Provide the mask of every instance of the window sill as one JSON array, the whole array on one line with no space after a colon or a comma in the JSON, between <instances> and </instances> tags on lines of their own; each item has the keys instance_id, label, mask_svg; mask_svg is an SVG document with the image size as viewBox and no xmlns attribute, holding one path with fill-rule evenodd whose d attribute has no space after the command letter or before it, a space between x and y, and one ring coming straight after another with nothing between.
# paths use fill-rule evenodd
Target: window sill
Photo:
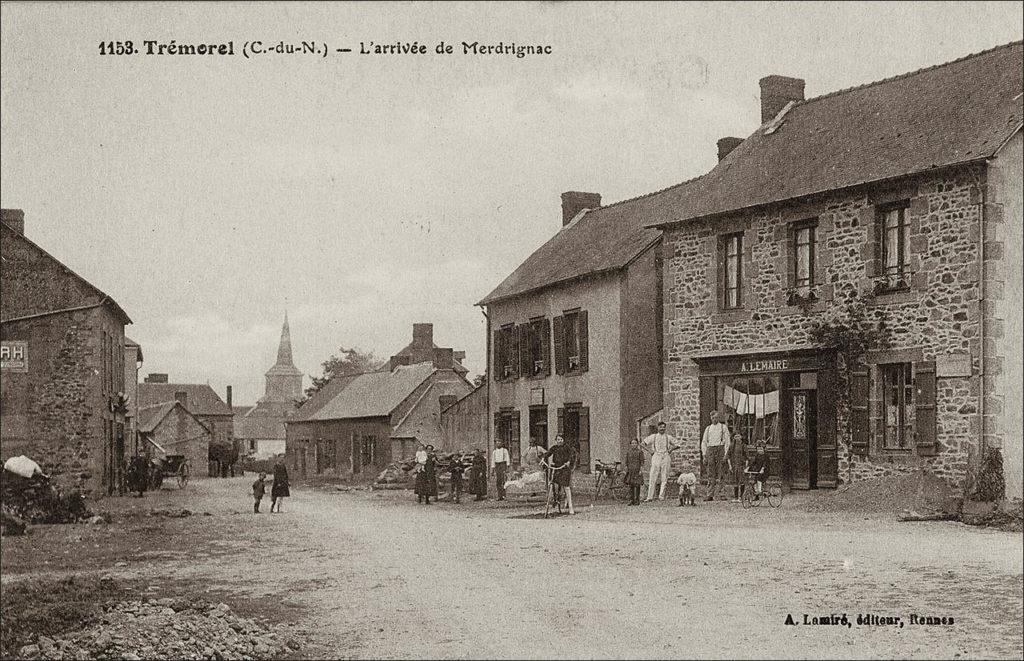
<instances>
[{"instance_id":1,"label":"window sill","mask_svg":"<svg viewBox=\"0 0 1024 661\"><path fill-rule=\"evenodd\" d=\"M741 308L736 309L720 310L712 316L712 323L732 323L751 320L753 311Z\"/></svg>"},{"instance_id":2,"label":"window sill","mask_svg":"<svg viewBox=\"0 0 1024 661\"><path fill-rule=\"evenodd\" d=\"M873 296L874 300L869 304L876 305L886 305L917 302L919 293L907 288L901 288L899 289L885 290L874 292Z\"/></svg>"}]
</instances>

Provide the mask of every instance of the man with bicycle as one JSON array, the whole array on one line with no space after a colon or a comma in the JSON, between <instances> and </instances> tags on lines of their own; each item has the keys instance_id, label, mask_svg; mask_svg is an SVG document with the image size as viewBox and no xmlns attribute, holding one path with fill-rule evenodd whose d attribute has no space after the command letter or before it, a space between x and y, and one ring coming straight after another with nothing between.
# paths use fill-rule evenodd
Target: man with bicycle
<instances>
[{"instance_id":1,"label":"man with bicycle","mask_svg":"<svg viewBox=\"0 0 1024 661\"><path fill-rule=\"evenodd\" d=\"M571 479L575 454L572 446L566 444L562 435L557 435L550 449L542 455L542 462L551 473L550 483L553 492L554 485L561 487L565 492L569 514L575 515L571 491Z\"/></svg>"}]
</instances>

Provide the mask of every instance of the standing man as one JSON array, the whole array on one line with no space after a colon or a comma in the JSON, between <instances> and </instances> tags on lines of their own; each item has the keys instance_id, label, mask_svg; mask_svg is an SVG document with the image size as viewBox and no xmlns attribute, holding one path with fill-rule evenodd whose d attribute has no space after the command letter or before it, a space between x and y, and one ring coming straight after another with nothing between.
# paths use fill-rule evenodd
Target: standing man
<instances>
[{"instance_id":1,"label":"standing man","mask_svg":"<svg viewBox=\"0 0 1024 661\"><path fill-rule=\"evenodd\" d=\"M712 501L725 480L723 465L725 458L728 454L730 446L730 433L728 427L722 420L718 411L712 411L711 416L711 422L705 430L702 438L701 447L706 463L709 479L709 491L704 501Z\"/></svg>"},{"instance_id":2,"label":"standing man","mask_svg":"<svg viewBox=\"0 0 1024 661\"><path fill-rule=\"evenodd\" d=\"M666 489L672 452L680 447L674 438L666 433L667 426L665 422L659 422L657 432L647 436L642 443L644 450L651 454L651 465L649 475L649 484L647 497L645 502L652 502L654 495L656 482L660 480L659 500L665 500Z\"/></svg>"},{"instance_id":3,"label":"standing man","mask_svg":"<svg viewBox=\"0 0 1024 661\"><path fill-rule=\"evenodd\" d=\"M503 440L497 440L495 449L492 454L492 466L495 474L496 488L498 496L497 500L504 500L505 492L505 486L507 471L510 464L510 456L509 451L505 448Z\"/></svg>"}]
</instances>

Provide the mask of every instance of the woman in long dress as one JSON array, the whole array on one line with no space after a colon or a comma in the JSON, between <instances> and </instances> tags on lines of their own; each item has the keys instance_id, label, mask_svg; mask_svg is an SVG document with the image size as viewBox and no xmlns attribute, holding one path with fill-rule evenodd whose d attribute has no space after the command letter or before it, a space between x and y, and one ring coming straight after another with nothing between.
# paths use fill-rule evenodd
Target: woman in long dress
<instances>
[{"instance_id":1,"label":"woman in long dress","mask_svg":"<svg viewBox=\"0 0 1024 661\"><path fill-rule=\"evenodd\" d=\"M471 492L475 494L475 500L480 501L485 500L487 493L487 461L482 449L477 449L472 463Z\"/></svg>"},{"instance_id":2,"label":"woman in long dress","mask_svg":"<svg viewBox=\"0 0 1024 661\"><path fill-rule=\"evenodd\" d=\"M555 438L554 445L543 456L546 465L554 469L552 477L553 483L562 487L565 491L567 504L570 514L576 514L573 505L571 489L571 480L576 454L572 446L564 442L564 438L560 435Z\"/></svg>"},{"instance_id":3,"label":"woman in long dress","mask_svg":"<svg viewBox=\"0 0 1024 661\"><path fill-rule=\"evenodd\" d=\"M272 503L270 511L280 513L284 498L290 496L288 472L286 466L280 461L274 465L273 474L273 484L271 490Z\"/></svg>"}]
</instances>

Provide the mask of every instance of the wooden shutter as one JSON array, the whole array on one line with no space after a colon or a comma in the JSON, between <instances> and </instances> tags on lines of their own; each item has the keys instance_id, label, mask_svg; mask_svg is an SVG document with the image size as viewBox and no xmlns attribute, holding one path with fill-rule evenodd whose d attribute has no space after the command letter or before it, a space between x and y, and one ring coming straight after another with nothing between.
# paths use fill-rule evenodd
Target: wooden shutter
<instances>
[{"instance_id":1,"label":"wooden shutter","mask_svg":"<svg viewBox=\"0 0 1024 661\"><path fill-rule=\"evenodd\" d=\"M726 264L727 242L724 236L721 235L717 237L715 255L717 280L716 287L717 309L721 310L725 308L726 304L725 289L726 291Z\"/></svg>"},{"instance_id":2,"label":"wooden shutter","mask_svg":"<svg viewBox=\"0 0 1024 661\"><path fill-rule=\"evenodd\" d=\"M508 449L511 456L511 463L517 467L520 462L520 454L521 450L520 445L521 433L520 426L521 422L520 411L516 410L511 413L511 428L510 441Z\"/></svg>"},{"instance_id":3,"label":"wooden shutter","mask_svg":"<svg viewBox=\"0 0 1024 661\"><path fill-rule=\"evenodd\" d=\"M518 354L519 376L524 377L532 376L533 370L530 338L532 329L530 322L517 326L517 341L519 350Z\"/></svg>"},{"instance_id":4,"label":"wooden shutter","mask_svg":"<svg viewBox=\"0 0 1024 661\"><path fill-rule=\"evenodd\" d=\"M851 425L852 431L851 452L863 455L868 454L870 445L870 423L869 400L870 385L869 372L865 369L851 372Z\"/></svg>"},{"instance_id":5,"label":"wooden shutter","mask_svg":"<svg viewBox=\"0 0 1024 661\"><path fill-rule=\"evenodd\" d=\"M555 373L559 375L564 374L566 370L565 340L564 333L564 318L561 316L556 316L553 320L554 346L554 353Z\"/></svg>"},{"instance_id":6,"label":"wooden shutter","mask_svg":"<svg viewBox=\"0 0 1024 661\"><path fill-rule=\"evenodd\" d=\"M587 372L589 367L589 344L588 321L588 314L586 310L581 310L578 314L579 353L580 371Z\"/></svg>"},{"instance_id":7,"label":"wooden shutter","mask_svg":"<svg viewBox=\"0 0 1024 661\"><path fill-rule=\"evenodd\" d=\"M565 408L557 408L557 435L564 435L564 422Z\"/></svg>"},{"instance_id":8,"label":"wooden shutter","mask_svg":"<svg viewBox=\"0 0 1024 661\"><path fill-rule=\"evenodd\" d=\"M541 325L541 335L542 353L541 358L545 364L542 373L545 377L551 375L551 324L550 320L545 318Z\"/></svg>"},{"instance_id":9,"label":"wooden shutter","mask_svg":"<svg viewBox=\"0 0 1024 661\"><path fill-rule=\"evenodd\" d=\"M515 379L522 375L520 368L521 359L520 356L520 326L513 326L509 331L510 356L513 367L513 373L511 378Z\"/></svg>"},{"instance_id":10,"label":"wooden shutter","mask_svg":"<svg viewBox=\"0 0 1024 661\"><path fill-rule=\"evenodd\" d=\"M501 424L502 412L494 412L494 437L495 441L499 440L503 440L501 434Z\"/></svg>"},{"instance_id":11,"label":"wooden shutter","mask_svg":"<svg viewBox=\"0 0 1024 661\"><path fill-rule=\"evenodd\" d=\"M581 453L577 465L582 468L585 472L590 473L591 451L589 421L589 407L582 407L578 409L579 421L579 430L578 435L579 445Z\"/></svg>"},{"instance_id":12,"label":"wooden shutter","mask_svg":"<svg viewBox=\"0 0 1024 661\"><path fill-rule=\"evenodd\" d=\"M936 386L935 363L930 361L916 363L914 367L915 417L915 442L918 455L933 456L938 454L936 410Z\"/></svg>"},{"instance_id":13,"label":"wooden shutter","mask_svg":"<svg viewBox=\"0 0 1024 661\"><path fill-rule=\"evenodd\" d=\"M493 376L495 381L501 381L503 378L504 352L505 351L504 334L502 329L496 329L494 333L493 358Z\"/></svg>"},{"instance_id":14,"label":"wooden shutter","mask_svg":"<svg viewBox=\"0 0 1024 661\"><path fill-rule=\"evenodd\" d=\"M873 240L873 252L874 258L869 264L867 271L867 276L872 277L881 276L884 272L883 238L884 226L884 219L875 207L869 207L864 215L872 225L868 236Z\"/></svg>"}]
</instances>

